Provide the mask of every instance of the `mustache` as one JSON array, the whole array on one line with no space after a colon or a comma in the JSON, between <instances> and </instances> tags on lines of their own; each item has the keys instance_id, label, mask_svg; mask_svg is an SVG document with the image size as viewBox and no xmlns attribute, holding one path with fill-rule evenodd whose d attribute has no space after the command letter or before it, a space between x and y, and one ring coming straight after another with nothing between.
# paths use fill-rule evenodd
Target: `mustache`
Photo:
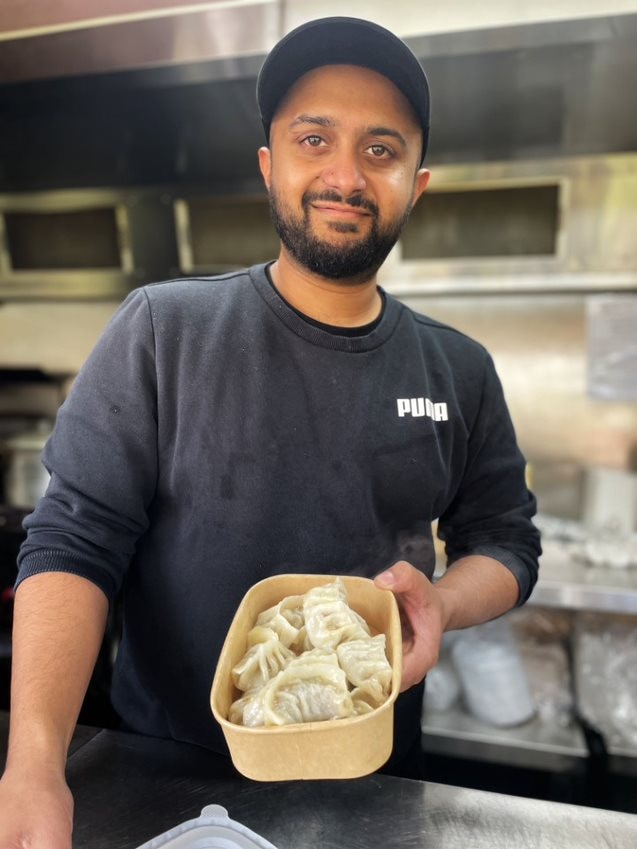
<instances>
[{"instance_id":1,"label":"mustache","mask_svg":"<svg viewBox=\"0 0 637 849\"><path fill-rule=\"evenodd\" d=\"M302 205L305 210L311 203L318 201L337 203L350 206L357 209L363 208L377 218L379 212L379 208L373 201L357 194L344 198L336 192L330 190L322 192L305 192L302 198Z\"/></svg>"}]
</instances>

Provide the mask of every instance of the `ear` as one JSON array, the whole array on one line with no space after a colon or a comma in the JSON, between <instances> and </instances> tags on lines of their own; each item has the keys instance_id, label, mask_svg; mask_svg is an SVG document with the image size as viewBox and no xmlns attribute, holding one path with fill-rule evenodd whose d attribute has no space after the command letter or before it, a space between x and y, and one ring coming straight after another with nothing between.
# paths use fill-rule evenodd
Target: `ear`
<instances>
[{"instance_id":1,"label":"ear","mask_svg":"<svg viewBox=\"0 0 637 849\"><path fill-rule=\"evenodd\" d=\"M417 171L414 182L414 187L411 201L412 207L424 192L428 184L430 177L430 170L422 168Z\"/></svg>"},{"instance_id":2,"label":"ear","mask_svg":"<svg viewBox=\"0 0 637 849\"><path fill-rule=\"evenodd\" d=\"M264 146L264 147L259 148L258 153L259 167L266 186L269 192L270 186L270 179L272 163L271 158L271 152L269 148Z\"/></svg>"}]
</instances>

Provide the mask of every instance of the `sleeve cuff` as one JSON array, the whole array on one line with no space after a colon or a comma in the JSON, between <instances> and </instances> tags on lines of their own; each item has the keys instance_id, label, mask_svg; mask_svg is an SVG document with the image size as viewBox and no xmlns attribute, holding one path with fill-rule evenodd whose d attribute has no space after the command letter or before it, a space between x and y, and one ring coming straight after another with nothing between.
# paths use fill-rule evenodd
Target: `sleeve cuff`
<instances>
[{"instance_id":1,"label":"sleeve cuff","mask_svg":"<svg viewBox=\"0 0 637 849\"><path fill-rule=\"evenodd\" d=\"M449 562L449 565L462 557L477 555L488 557L497 561L507 568L515 577L519 587L519 595L516 603L516 607L523 605L529 598L535 583L530 577L528 568L524 562L516 555L508 549L495 545L490 545L486 544L477 546L470 551L464 552Z\"/></svg>"},{"instance_id":2,"label":"sleeve cuff","mask_svg":"<svg viewBox=\"0 0 637 849\"><path fill-rule=\"evenodd\" d=\"M110 604L114 599L116 592L116 585L111 575L106 571L84 566L72 555L67 552L55 550L39 550L25 556L21 561L17 578L14 587L14 591L27 578L37 574L52 572L63 572L76 575L85 578L93 583L104 592Z\"/></svg>"}]
</instances>

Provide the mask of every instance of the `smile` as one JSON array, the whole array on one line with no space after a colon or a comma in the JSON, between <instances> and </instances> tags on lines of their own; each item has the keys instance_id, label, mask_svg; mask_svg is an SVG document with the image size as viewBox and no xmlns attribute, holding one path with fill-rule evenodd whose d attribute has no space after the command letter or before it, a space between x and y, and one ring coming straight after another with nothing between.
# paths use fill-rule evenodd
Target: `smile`
<instances>
[{"instance_id":1,"label":"smile","mask_svg":"<svg viewBox=\"0 0 637 849\"><path fill-rule=\"evenodd\" d=\"M364 217L369 217L370 213L363 209L355 209L351 207L347 207L338 205L321 203L312 203L311 207L320 213L330 217L346 220L359 220Z\"/></svg>"}]
</instances>

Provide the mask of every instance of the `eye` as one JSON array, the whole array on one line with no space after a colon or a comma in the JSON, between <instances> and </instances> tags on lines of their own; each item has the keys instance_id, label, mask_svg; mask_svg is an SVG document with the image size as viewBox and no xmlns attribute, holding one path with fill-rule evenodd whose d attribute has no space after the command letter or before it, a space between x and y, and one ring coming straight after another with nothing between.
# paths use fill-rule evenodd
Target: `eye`
<instances>
[{"instance_id":1,"label":"eye","mask_svg":"<svg viewBox=\"0 0 637 849\"><path fill-rule=\"evenodd\" d=\"M308 146L313 147L319 147L323 142L322 136L314 135L310 135L303 138L302 143Z\"/></svg>"},{"instance_id":2,"label":"eye","mask_svg":"<svg viewBox=\"0 0 637 849\"><path fill-rule=\"evenodd\" d=\"M393 152L389 148L382 144L372 144L368 149L371 153L374 158L389 158L393 156Z\"/></svg>"}]
</instances>

